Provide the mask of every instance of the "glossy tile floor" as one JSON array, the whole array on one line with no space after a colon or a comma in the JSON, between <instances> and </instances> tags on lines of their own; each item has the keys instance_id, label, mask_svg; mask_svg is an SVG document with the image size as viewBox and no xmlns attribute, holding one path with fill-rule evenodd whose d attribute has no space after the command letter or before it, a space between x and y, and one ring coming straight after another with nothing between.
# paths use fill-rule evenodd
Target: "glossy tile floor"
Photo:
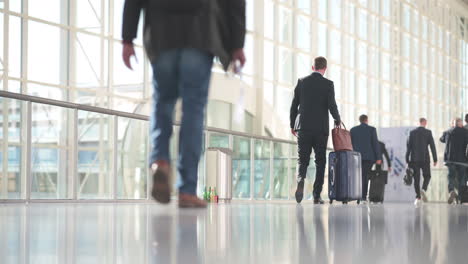
<instances>
[{"instance_id":1,"label":"glossy tile floor","mask_svg":"<svg viewBox=\"0 0 468 264\"><path fill-rule=\"evenodd\" d=\"M451 206L443 204L426 204L418 208L410 204L360 205L331 205L315 206L309 203L298 206L293 203L266 203L252 202L214 205L205 210L179 210L174 205L166 206L151 204L0 204L0 264L32 263L36 264L89 263L103 264L126 263L136 264L145 263L340 263L468 263L468 206Z\"/></svg>"}]
</instances>

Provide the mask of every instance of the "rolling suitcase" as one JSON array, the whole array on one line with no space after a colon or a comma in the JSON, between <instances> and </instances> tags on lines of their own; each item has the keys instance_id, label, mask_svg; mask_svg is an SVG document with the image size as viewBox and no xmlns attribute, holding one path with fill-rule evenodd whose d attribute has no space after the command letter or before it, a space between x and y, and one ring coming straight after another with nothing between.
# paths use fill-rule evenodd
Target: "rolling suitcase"
<instances>
[{"instance_id":1,"label":"rolling suitcase","mask_svg":"<svg viewBox=\"0 0 468 264\"><path fill-rule=\"evenodd\" d=\"M458 200L457 198L459 204L463 204L468 203L468 186L464 186L460 188L462 189L460 191L459 189L458 198Z\"/></svg>"},{"instance_id":2,"label":"rolling suitcase","mask_svg":"<svg viewBox=\"0 0 468 264\"><path fill-rule=\"evenodd\" d=\"M384 199L385 191L385 184L386 186L388 172L380 169L377 169L372 171L371 170L370 177L369 202L379 203L383 203Z\"/></svg>"},{"instance_id":3,"label":"rolling suitcase","mask_svg":"<svg viewBox=\"0 0 468 264\"><path fill-rule=\"evenodd\" d=\"M334 200L343 202L345 204L350 201L357 200L359 205L362 195L362 180L361 157L360 152L348 151L338 151L329 153L329 195L330 203L333 203Z\"/></svg>"}]
</instances>

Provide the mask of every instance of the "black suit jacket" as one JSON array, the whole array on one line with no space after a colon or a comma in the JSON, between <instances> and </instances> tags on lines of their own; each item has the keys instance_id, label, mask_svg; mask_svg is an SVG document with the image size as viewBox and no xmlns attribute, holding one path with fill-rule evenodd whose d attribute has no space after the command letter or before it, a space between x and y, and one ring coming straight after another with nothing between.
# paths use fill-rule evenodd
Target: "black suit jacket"
<instances>
[{"instance_id":1,"label":"black suit jacket","mask_svg":"<svg viewBox=\"0 0 468 264\"><path fill-rule=\"evenodd\" d=\"M329 135L329 111L335 120L340 120L340 116L338 110L335 99L334 86L333 82L327 79L317 72L315 72L310 75L299 80L295 89L290 111L290 127L296 130L306 131L324 135Z\"/></svg>"},{"instance_id":2,"label":"black suit jacket","mask_svg":"<svg viewBox=\"0 0 468 264\"><path fill-rule=\"evenodd\" d=\"M459 127L455 127L445 132L444 133L440 140L442 143L446 143L445 151L444 156L444 162L459 162L468 163L468 131L464 128Z\"/></svg>"},{"instance_id":3,"label":"black suit jacket","mask_svg":"<svg viewBox=\"0 0 468 264\"><path fill-rule=\"evenodd\" d=\"M386 148L385 144L383 142L379 141L380 150L381 154L380 160L382 160L382 165L384 160L384 158L383 160L384 156L387 161L388 167L391 167L391 162L390 157Z\"/></svg>"},{"instance_id":4,"label":"black suit jacket","mask_svg":"<svg viewBox=\"0 0 468 264\"><path fill-rule=\"evenodd\" d=\"M423 127L419 127L411 131L407 142L406 161L407 163L414 162L430 162L430 158L429 154L428 147L429 146L431 150L434 162L437 162L437 154L436 149L431 131Z\"/></svg>"},{"instance_id":5,"label":"black suit jacket","mask_svg":"<svg viewBox=\"0 0 468 264\"><path fill-rule=\"evenodd\" d=\"M351 135L352 143L354 151L359 152L363 161L368 161L375 162L381 158L381 153L380 146L377 135L376 128L368 125L362 122L361 125L353 127L350 131Z\"/></svg>"}]
</instances>

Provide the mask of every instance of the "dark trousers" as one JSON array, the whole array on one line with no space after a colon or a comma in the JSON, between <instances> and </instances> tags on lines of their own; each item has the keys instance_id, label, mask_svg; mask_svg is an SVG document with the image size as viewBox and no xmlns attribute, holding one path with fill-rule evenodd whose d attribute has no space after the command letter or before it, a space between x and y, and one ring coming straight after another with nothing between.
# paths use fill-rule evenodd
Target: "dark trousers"
<instances>
[{"instance_id":1,"label":"dark trousers","mask_svg":"<svg viewBox=\"0 0 468 264\"><path fill-rule=\"evenodd\" d=\"M414 171L414 186L416 194L416 198L421 198L420 189L420 177L421 171L422 169L423 177L423 184L422 189L427 192L428 185L430 181L431 177L430 162L426 161L415 161L417 162L412 162L412 167Z\"/></svg>"},{"instance_id":2,"label":"dark trousers","mask_svg":"<svg viewBox=\"0 0 468 264\"><path fill-rule=\"evenodd\" d=\"M373 165L374 165L375 162L373 161L363 160L362 163L362 200L364 200L364 202L367 198L368 189L369 175Z\"/></svg>"},{"instance_id":3,"label":"dark trousers","mask_svg":"<svg viewBox=\"0 0 468 264\"><path fill-rule=\"evenodd\" d=\"M449 192L450 192L454 191L455 187L460 193L461 187L466 185L466 167L456 164L452 164L448 163L447 166L449 171L448 176L448 188Z\"/></svg>"},{"instance_id":4,"label":"dark trousers","mask_svg":"<svg viewBox=\"0 0 468 264\"><path fill-rule=\"evenodd\" d=\"M316 176L314 184L314 188L313 193L314 199L319 199L321 193L324 181L324 177L326 164L326 150L328 138L328 135L318 135L318 134L305 131L299 131L298 136L298 178L306 178L307 171L309 164L311 154L313 149L315 154Z\"/></svg>"}]
</instances>

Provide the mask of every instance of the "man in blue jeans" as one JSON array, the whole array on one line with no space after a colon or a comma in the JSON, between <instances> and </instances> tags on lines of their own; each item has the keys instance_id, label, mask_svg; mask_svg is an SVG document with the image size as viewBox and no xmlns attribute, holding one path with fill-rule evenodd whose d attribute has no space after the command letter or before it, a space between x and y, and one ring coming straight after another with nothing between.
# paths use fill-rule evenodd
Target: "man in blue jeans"
<instances>
[{"instance_id":1,"label":"man in blue jeans","mask_svg":"<svg viewBox=\"0 0 468 264\"><path fill-rule=\"evenodd\" d=\"M153 106L150 123L152 151L150 157L150 165L153 175L153 183L152 196L161 203L170 203L170 190L169 181L171 170L169 147L169 141L173 131L173 119L174 109L177 99L181 98L183 115L180 129L178 169L181 179L179 190L179 207L206 207L206 202L195 196L198 178L198 165L202 149L203 127L213 60L214 56L218 56L225 70L231 62L239 61L242 67L246 61L243 50L245 32L245 0L214 1L206 0L125 0L122 35L123 41L123 59L127 67L131 69L130 57L135 55L132 41L136 36L141 11L145 12L144 33L144 46L153 68L154 83Z\"/></svg>"}]
</instances>

